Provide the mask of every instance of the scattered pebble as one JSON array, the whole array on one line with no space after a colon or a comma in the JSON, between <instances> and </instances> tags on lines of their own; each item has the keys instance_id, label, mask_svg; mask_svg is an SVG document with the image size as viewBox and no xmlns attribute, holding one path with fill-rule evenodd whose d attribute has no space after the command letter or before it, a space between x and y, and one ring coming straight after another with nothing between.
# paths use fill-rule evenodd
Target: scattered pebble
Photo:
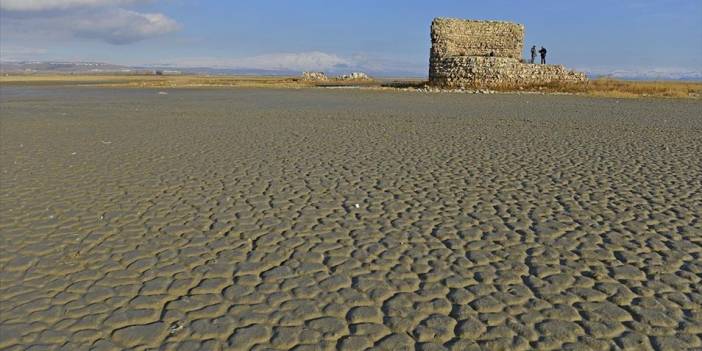
<instances>
[{"instance_id":1,"label":"scattered pebble","mask_svg":"<svg viewBox=\"0 0 702 351\"><path fill-rule=\"evenodd\" d=\"M175 321L177 322L172 323L168 330L168 333L171 335L175 334L184 328L184 327L180 321Z\"/></svg>"}]
</instances>

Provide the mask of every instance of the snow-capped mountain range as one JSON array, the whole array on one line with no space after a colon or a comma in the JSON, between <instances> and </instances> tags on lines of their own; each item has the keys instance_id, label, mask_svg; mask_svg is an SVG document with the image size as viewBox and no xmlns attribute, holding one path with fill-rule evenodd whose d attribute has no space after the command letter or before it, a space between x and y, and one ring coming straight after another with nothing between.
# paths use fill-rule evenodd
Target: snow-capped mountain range
<instances>
[{"instance_id":1,"label":"snow-capped mountain range","mask_svg":"<svg viewBox=\"0 0 702 351\"><path fill-rule=\"evenodd\" d=\"M0 72L5 73L72 73L76 74L103 73L137 73L157 70L174 71L181 73L190 73L224 75L230 74L247 75L289 75L300 74L296 70L286 69L262 69L258 67L234 67L230 68L224 67L197 67L168 64L148 64L136 66L131 66L97 62L67 61L0 61ZM604 68L578 68L577 70L586 72L590 78L607 77L620 79L643 80L679 80L702 81L702 69L698 70L667 68L608 69ZM425 76L427 72L405 72L409 76L419 77ZM367 72L377 76L390 75L397 75L397 72L386 73L380 72Z\"/></svg>"}]
</instances>

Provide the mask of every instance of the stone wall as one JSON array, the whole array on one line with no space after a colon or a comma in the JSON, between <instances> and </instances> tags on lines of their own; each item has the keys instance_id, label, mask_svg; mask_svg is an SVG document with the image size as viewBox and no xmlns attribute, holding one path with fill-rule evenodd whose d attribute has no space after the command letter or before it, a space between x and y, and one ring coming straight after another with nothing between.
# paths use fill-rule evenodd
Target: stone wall
<instances>
[{"instance_id":1,"label":"stone wall","mask_svg":"<svg viewBox=\"0 0 702 351\"><path fill-rule=\"evenodd\" d=\"M453 56L489 56L517 58L522 56L524 36L524 26L520 24L498 21L483 21L443 18L438 18L433 21L431 26L432 48L431 55L438 59Z\"/></svg>"},{"instance_id":2,"label":"stone wall","mask_svg":"<svg viewBox=\"0 0 702 351\"><path fill-rule=\"evenodd\" d=\"M436 64L436 71L430 85L446 88L504 88L537 85L552 83L579 83L587 80L585 74L566 69L563 65L550 65L528 64L522 63L515 59L496 57L462 56L448 57Z\"/></svg>"},{"instance_id":3,"label":"stone wall","mask_svg":"<svg viewBox=\"0 0 702 351\"><path fill-rule=\"evenodd\" d=\"M445 88L467 88L471 87L486 88L511 87L545 84L556 82L581 82L587 79L583 73L571 71L560 65L541 65L521 63L524 38L524 25L498 21L482 21L442 18L436 18L432 23L431 30L432 46L430 54L429 81L430 85Z\"/></svg>"}]
</instances>

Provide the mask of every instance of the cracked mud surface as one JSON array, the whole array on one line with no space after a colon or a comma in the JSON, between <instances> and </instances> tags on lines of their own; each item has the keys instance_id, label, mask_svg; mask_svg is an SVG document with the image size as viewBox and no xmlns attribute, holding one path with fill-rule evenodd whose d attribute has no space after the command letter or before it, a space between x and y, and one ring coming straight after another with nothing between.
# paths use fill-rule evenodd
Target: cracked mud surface
<instances>
[{"instance_id":1,"label":"cracked mud surface","mask_svg":"<svg viewBox=\"0 0 702 351\"><path fill-rule=\"evenodd\" d=\"M702 161L702 103L684 101L591 99L579 97L501 95L479 96L308 90L171 90L160 96L157 90L41 87L3 87L0 93L0 238L0 349L120 350L131 349L377 350L580 349L676 350L702 347Z\"/></svg>"}]
</instances>

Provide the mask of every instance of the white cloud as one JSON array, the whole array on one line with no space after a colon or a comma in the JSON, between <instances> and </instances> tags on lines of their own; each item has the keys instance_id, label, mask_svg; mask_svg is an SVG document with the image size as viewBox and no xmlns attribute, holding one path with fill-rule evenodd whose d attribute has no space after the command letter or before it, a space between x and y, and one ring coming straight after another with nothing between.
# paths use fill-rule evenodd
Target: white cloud
<instances>
[{"instance_id":1,"label":"white cloud","mask_svg":"<svg viewBox=\"0 0 702 351\"><path fill-rule=\"evenodd\" d=\"M2 46L2 54L15 55L42 55L47 53L47 50L42 48L37 48L18 46Z\"/></svg>"},{"instance_id":2,"label":"white cloud","mask_svg":"<svg viewBox=\"0 0 702 351\"><path fill-rule=\"evenodd\" d=\"M0 34L2 39L47 38L64 39L74 37L85 38L103 41L112 44L118 45L131 43L178 30L180 26L176 21L160 13L143 13L121 8L116 5L149 0L0 0L0 8L3 12L2 30Z\"/></svg>"},{"instance_id":3,"label":"white cloud","mask_svg":"<svg viewBox=\"0 0 702 351\"><path fill-rule=\"evenodd\" d=\"M142 13L121 9L116 9L104 14L100 16L91 16L75 20L70 25L76 36L102 40L117 45L130 43L175 31L179 28L178 23L162 14L156 13Z\"/></svg>"},{"instance_id":4,"label":"white cloud","mask_svg":"<svg viewBox=\"0 0 702 351\"><path fill-rule=\"evenodd\" d=\"M115 6L124 4L130 2L134 2L134 0L0 0L0 9L11 11L36 11L59 10L63 10L73 8L95 7L104 6Z\"/></svg>"}]
</instances>

